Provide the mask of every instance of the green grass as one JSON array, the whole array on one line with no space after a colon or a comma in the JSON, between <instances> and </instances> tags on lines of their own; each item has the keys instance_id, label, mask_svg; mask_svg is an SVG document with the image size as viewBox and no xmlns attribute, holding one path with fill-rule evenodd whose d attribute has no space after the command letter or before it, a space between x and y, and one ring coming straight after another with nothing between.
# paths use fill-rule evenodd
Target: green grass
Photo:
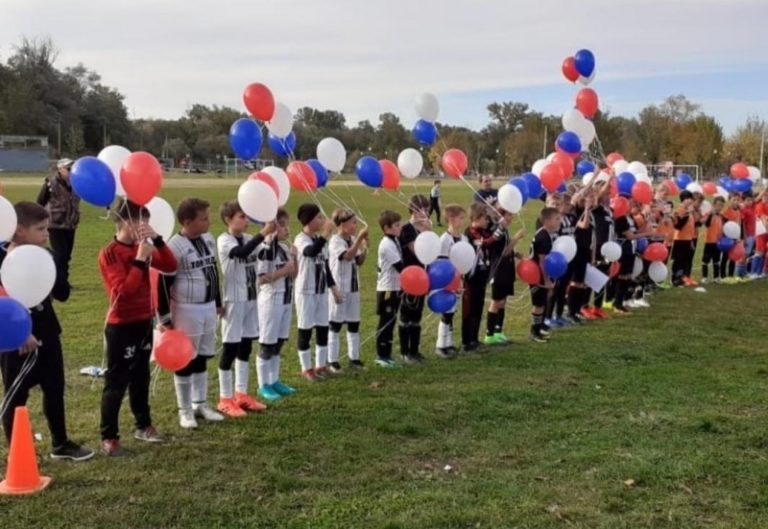
<instances>
[{"instance_id":1,"label":"green grass","mask_svg":"<svg viewBox=\"0 0 768 529\"><path fill-rule=\"evenodd\" d=\"M42 471L56 478L50 489L30 498L0 498L4 527L124 527L181 528L244 527L487 528L492 527L551 528L756 528L765 526L768 480L766 417L768 370L764 354L766 283L711 287L706 295L680 289L654 295L651 308L629 317L558 332L547 346L526 343L528 312L527 291L510 301L506 326L517 345L450 361L431 359L423 366L388 372L373 367L373 342L362 347L368 369L311 387L299 380L295 347L286 350L283 374L301 392L260 415L185 432L177 426L171 375L161 373L152 401L155 424L172 438L166 446L142 446L131 438L131 416L125 404L121 427L131 458L70 464L41 459ZM68 385L67 402L71 437L97 447L100 385L76 374L81 366L101 363L103 318L108 304L96 268L96 252L111 238L112 223L98 219L102 212L86 205L75 251L72 300L57 308L63 323ZM186 195L204 196L215 205L234 196L236 181L185 188L168 185L163 194L173 204ZM371 223L383 207L405 209L387 193L373 197L368 189L340 186L333 189L346 200L352 194ZM374 259L363 268L364 301L363 338L374 332ZM49 439L36 391L31 402L33 428L45 436L38 453L47 454ZM13 200L32 198L37 189L6 180L6 195ZM469 200L467 188L458 184L446 186L444 202ZM431 315L425 323L423 351L432 349L437 319ZM211 400L217 392L215 365L210 364ZM288 207L293 212L304 197L295 192ZM533 227L534 207L527 207L523 218ZM374 249L380 235L377 227L372 230Z\"/></svg>"}]
</instances>

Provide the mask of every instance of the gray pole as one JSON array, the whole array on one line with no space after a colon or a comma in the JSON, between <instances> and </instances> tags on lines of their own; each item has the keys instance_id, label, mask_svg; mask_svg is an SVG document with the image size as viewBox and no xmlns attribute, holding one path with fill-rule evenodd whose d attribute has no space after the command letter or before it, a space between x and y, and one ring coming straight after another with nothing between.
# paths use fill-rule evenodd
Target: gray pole
<instances>
[{"instance_id":1,"label":"gray pole","mask_svg":"<svg viewBox=\"0 0 768 529\"><path fill-rule=\"evenodd\" d=\"M765 123L763 123L761 138L760 152L759 169L762 177L763 176L764 154L766 127Z\"/></svg>"},{"instance_id":2,"label":"gray pole","mask_svg":"<svg viewBox=\"0 0 768 529\"><path fill-rule=\"evenodd\" d=\"M548 127L546 124L545 126L544 136L543 145L543 151L542 158L546 158L547 154L548 131Z\"/></svg>"}]
</instances>

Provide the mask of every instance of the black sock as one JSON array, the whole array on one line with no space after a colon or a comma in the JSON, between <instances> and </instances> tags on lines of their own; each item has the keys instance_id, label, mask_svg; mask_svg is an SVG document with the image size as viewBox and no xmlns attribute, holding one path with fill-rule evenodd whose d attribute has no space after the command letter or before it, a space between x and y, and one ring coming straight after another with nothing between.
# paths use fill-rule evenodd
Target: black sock
<instances>
[{"instance_id":1,"label":"black sock","mask_svg":"<svg viewBox=\"0 0 768 529\"><path fill-rule=\"evenodd\" d=\"M495 325L495 333L503 333L503 328L505 317L505 308L500 308L497 313Z\"/></svg>"},{"instance_id":2,"label":"black sock","mask_svg":"<svg viewBox=\"0 0 768 529\"><path fill-rule=\"evenodd\" d=\"M487 330L486 334L490 337L495 333L497 314L489 311L487 314Z\"/></svg>"}]
</instances>

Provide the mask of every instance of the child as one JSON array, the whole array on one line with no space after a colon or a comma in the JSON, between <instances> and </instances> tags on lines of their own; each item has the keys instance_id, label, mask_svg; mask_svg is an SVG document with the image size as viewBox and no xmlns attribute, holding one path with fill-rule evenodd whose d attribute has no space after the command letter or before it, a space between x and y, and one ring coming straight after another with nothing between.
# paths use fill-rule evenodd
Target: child
<instances>
[{"instance_id":1,"label":"child","mask_svg":"<svg viewBox=\"0 0 768 529\"><path fill-rule=\"evenodd\" d=\"M575 256L569 264L570 274L570 282L567 293L567 303L571 320L583 324L585 320L597 318L589 311L583 312L582 308L588 303L589 292L585 284L587 267L592 259L592 242L593 238L592 209L595 201L595 197L590 188L586 188L578 195L574 197L574 205L573 218L576 219L574 233L577 251Z\"/></svg>"},{"instance_id":2,"label":"child","mask_svg":"<svg viewBox=\"0 0 768 529\"><path fill-rule=\"evenodd\" d=\"M257 359L258 393L261 398L270 401L277 401L296 392L294 388L280 382L281 349L289 337L291 321L291 307L293 284L296 273L296 261L295 248L289 247L286 242L289 236L288 223L289 217L286 209L280 208L277 213L274 232L257 249L257 263L259 291L258 298L258 315L260 334L260 348Z\"/></svg>"},{"instance_id":3,"label":"child","mask_svg":"<svg viewBox=\"0 0 768 529\"><path fill-rule=\"evenodd\" d=\"M448 224L448 230L440 237L441 245L440 258L445 259L449 259L452 246L459 242L467 242L467 238L461 233L466 217L466 211L461 205L451 204L445 207L445 214ZM435 353L438 357L446 359L451 358L456 355L457 351L453 343L453 320L455 312L455 307L449 312L443 313L438 324L437 339Z\"/></svg>"},{"instance_id":4,"label":"child","mask_svg":"<svg viewBox=\"0 0 768 529\"><path fill-rule=\"evenodd\" d=\"M525 235L525 230L521 229L517 231L514 237L510 237L507 229L514 216L500 207L497 202L496 208L499 218L497 224L490 230L498 235L498 239L490 248L490 272L491 300L488 308L486 337L483 342L487 345L506 345L512 342L503 334L503 325L505 317L505 309L507 297L514 295L514 285L516 276L515 263L515 246Z\"/></svg>"},{"instance_id":5,"label":"child","mask_svg":"<svg viewBox=\"0 0 768 529\"><path fill-rule=\"evenodd\" d=\"M119 456L124 454L119 441L119 412L125 392L129 391L131 408L136 420L135 439L155 443L164 441L152 424L149 403L150 370L149 366L153 337L153 312L149 272L150 266L163 273L175 273L177 261L170 249L149 225L149 210L126 200L116 207L114 216L118 230L113 241L101 250L99 257L99 267L110 301L104 330L107 362L101 405L101 424L102 452L108 456Z\"/></svg>"},{"instance_id":6,"label":"child","mask_svg":"<svg viewBox=\"0 0 768 529\"><path fill-rule=\"evenodd\" d=\"M402 359L408 363L420 363L424 361L424 357L420 351L421 322L425 301L425 296L413 296L405 294L400 305L400 317L399 334ZM431 230L431 224L428 213L429 209L429 201L424 195L418 194L411 197L409 204L410 220L402 227L399 241L401 247L404 267L413 266L424 267L415 254L414 244L416 239L421 232Z\"/></svg>"},{"instance_id":7,"label":"child","mask_svg":"<svg viewBox=\"0 0 768 529\"><path fill-rule=\"evenodd\" d=\"M737 193L733 193L730 197L729 203L722 213L724 222L731 221L741 226L742 222L741 203L741 196ZM730 259L729 252L722 252L721 263L721 282L732 283L738 280L734 278L736 263Z\"/></svg>"},{"instance_id":8,"label":"child","mask_svg":"<svg viewBox=\"0 0 768 529\"><path fill-rule=\"evenodd\" d=\"M753 262L753 273L760 277L765 276L766 254L766 250L768 246L768 232L763 231L768 227L768 194L764 188L755 200L756 204L755 208L756 224L756 250L755 259ZM761 230L757 229L757 223L759 223Z\"/></svg>"},{"instance_id":9,"label":"child","mask_svg":"<svg viewBox=\"0 0 768 529\"><path fill-rule=\"evenodd\" d=\"M606 275L610 275L611 264L605 261L601 252L603 245L607 242L615 240L614 220L609 198L610 180L599 188L596 207L592 209L590 222L593 227L593 236L592 259L599 271ZM601 319L611 318L603 308L604 301L612 302L613 297L612 292L613 281L609 280L603 290L594 293L594 301L593 308L590 312L595 317Z\"/></svg>"},{"instance_id":10,"label":"child","mask_svg":"<svg viewBox=\"0 0 768 529\"><path fill-rule=\"evenodd\" d=\"M360 323L360 305L359 274L358 267L363 265L367 255L368 233L367 227L360 230L356 237L357 221L355 213L345 209L337 209L332 216L333 223L337 228L337 233L332 236L329 245L331 275L341 294L340 303L333 294L328 296L328 308L330 315L330 330L328 342L329 368L334 373L342 372L339 361L340 335L342 325L347 324L347 349L350 368L362 368L363 364L359 357L360 341L359 329Z\"/></svg>"},{"instance_id":11,"label":"child","mask_svg":"<svg viewBox=\"0 0 768 529\"><path fill-rule=\"evenodd\" d=\"M689 277L687 271L691 269L695 248L694 244L695 232L695 225L698 219L698 213L695 208L693 194L688 191L681 191L680 196L680 204L673 216L675 231L672 252L673 263L672 268L672 279L673 285L678 286L682 285L695 287L699 285Z\"/></svg>"},{"instance_id":12,"label":"child","mask_svg":"<svg viewBox=\"0 0 768 529\"><path fill-rule=\"evenodd\" d=\"M215 346L217 317L224 314L220 290L216 254L216 242L210 233L209 202L195 198L188 198L181 201L177 208L177 219L182 227L180 232L172 237L168 244L177 260L178 268L176 274L162 274L158 289L160 322L165 327L171 326L185 333L193 343L196 356L186 367L176 372L174 378L181 427L187 429L198 428L197 417L214 422L223 421L225 417L207 405L208 381L207 360L215 355Z\"/></svg>"},{"instance_id":13,"label":"child","mask_svg":"<svg viewBox=\"0 0 768 529\"><path fill-rule=\"evenodd\" d=\"M712 209L702 220L706 229L706 237L702 260L702 283L707 283L709 274L709 264L712 263L713 267L713 283L720 283L720 267L721 253L718 247L718 242L722 236L723 218L721 213L725 203L724 197L718 196L713 200Z\"/></svg>"},{"instance_id":14,"label":"child","mask_svg":"<svg viewBox=\"0 0 768 529\"><path fill-rule=\"evenodd\" d=\"M437 226L442 226L441 221L440 199L441 195L441 180L435 180L433 186L430 191L430 204L428 217L431 218L433 211L436 215Z\"/></svg>"},{"instance_id":15,"label":"child","mask_svg":"<svg viewBox=\"0 0 768 529\"><path fill-rule=\"evenodd\" d=\"M753 279L757 276L752 272L753 262L753 255L755 244L756 223L755 208L755 202L753 193L749 191L742 194L743 202L741 208L741 214L742 220L741 225L742 237L744 242L745 256L736 266L736 276L744 280L749 270L749 279Z\"/></svg>"},{"instance_id":16,"label":"child","mask_svg":"<svg viewBox=\"0 0 768 529\"><path fill-rule=\"evenodd\" d=\"M63 358L60 336L62 331L50 297L62 302L66 301L70 294L70 287L62 258L54 257L57 274L51 295L39 305L31 309L32 333L20 350L0 353L0 364L5 392L3 402L6 407L2 417L2 424L7 440L11 442L13 421L16 407L26 405L30 389L39 384L43 394L43 411L48 423L52 446L51 458L83 461L93 457L94 451L80 446L69 439L66 431L64 398L65 384ZM15 205L17 227L6 252L0 253L0 266L6 256L22 245L47 246L49 214L43 207L31 202L20 202Z\"/></svg>"},{"instance_id":17,"label":"child","mask_svg":"<svg viewBox=\"0 0 768 529\"><path fill-rule=\"evenodd\" d=\"M549 298L546 313L546 317L547 325L556 328L569 327L575 323L571 320L564 317L568 287L570 283L573 270L571 263L569 263L566 273L562 276L555 280L552 294ZM551 202L548 198L548 203L557 208L560 214L561 224L558 230L558 237L568 236L573 237L576 229L577 218L573 212L571 201L572 195L555 193L551 197Z\"/></svg>"},{"instance_id":18,"label":"child","mask_svg":"<svg viewBox=\"0 0 768 529\"><path fill-rule=\"evenodd\" d=\"M228 230L217 238L217 248L223 274L223 295L224 313L221 319L221 330L223 349L219 365L220 399L217 408L223 414L233 418L245 416L245 411L263 411L266 407L248 394L249 363L253 340L258 340L259 333L257 303L257 260L256 249L274 229L274 223L267 223L258 235L252 236L246 232L250 221L236 201L228 201L221 205L220 215ZM233 363L235 368L233 389Z\"/></svg>"},{"instance_id":19,"label":"child","mask_svg":"<svg viewBox=\"0 0 768 529\"><path fill-rule=\"evenodd\" d=\"M614 313L621 315L627 315L631 314L624 302L631 298L631 294L633 291L633 284L632 277L634 269L635 259L635 240L640 237L637 235L638 228L634 217L631 212L626 215L615 219L615 228L617 236L617 240L621 246L621 255L619 261L619 271L616 281L613 304Z\"/></svg>"},{"instance_id":20,"label":"child","mask_svg":"<svg viewBox=\"0 0 768 529\"><path fill-rule=\"evenodd\" d=\"M545 257L552 251L553 244L561 224L560 214L557 208L546 207L541 210L539 218L541 226L534 235L531 248L531 259L539 265L541 273L541 279L539 285L531 285L530 289L532 308L532 323L529 337L531 341L539 343L548 343L550 335L550 328L544 323L544 314L548 299L551 295L554 284L545 271L544 264Z\"/></svg>"},{"instance_id":21,"label":"child","mask_svg":"<svg viewBox=\"0 0 768 529\"><path fill-rule=\"evenodd\" d=\"M295 300L298 324L298 351L303 377L312 382L325 378L328 373L327 362L329 321L327 291L329 287L337 303L342 300L329 269L327 244L334 224L323 215L316 204L307 203L300 206L297 216L303 228L294 241L298 257L298 273L296 281ZM310 345L313 328L316 336L315 357L315 366L313 369Z\"/></svg>"},{"instance_id":22,"label":"child","mask_svg":"<svg viewBox=\"0 0 768 529\"><path fill-rule=\"evenodd\" d=\"M376 364L383 367L399 367L391 357L394 330L399 310L401 293L400 280L400 273L404 267L399 239L401 232L401 217L399 213L385 209L380 215L378 221L384 235L378 246L377 265L377 297L376 312L378 316L376 352Z\"/></svg>"}]
</instances>

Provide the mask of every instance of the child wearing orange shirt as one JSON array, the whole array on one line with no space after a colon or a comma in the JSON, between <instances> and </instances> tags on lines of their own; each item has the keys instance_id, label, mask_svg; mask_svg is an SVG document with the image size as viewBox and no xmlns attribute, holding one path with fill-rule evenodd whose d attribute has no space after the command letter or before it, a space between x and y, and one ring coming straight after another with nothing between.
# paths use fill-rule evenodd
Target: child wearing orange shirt
<instances>
[{"instance_id":1,"label":"child wearing orange shirt","mask_svg":"<svg viewBox=\"0 0 768 529\"><path fill-rule=\"evenodd\" d=\"M766 270L766 251L768 247L768 233L763 233L756 236L756 250L754 258L755 262L753 270L760 278L764 275ZM755 214L758 224L761 223L764 228L768 228L768 194L764 189L756 198Z\"/></svg>"},{"instance_id":2,"label":"child wearing orange shirt","mask_svg":"<svg viewBox=\"0 0 768 529\"><path fill-rule=\"evenodd\" d=\"M712 209L707 215L703 216L702 221L706 229L706 238L702 262L702 283L706 283L708 279L709 264L712 263L713 267L713 283L719 283L720 279L720 272L721 252L718 247L718 242L722 236L723 219L722 214L722 210L725 204L725 199L719 196L714 199Z\"/></svg>"},{"instance_id":3,"label":"child wearing orange shirt","mask_svg":"<svg viewBox=\"0 0 768 529\"><path fill-rule=\"evenodd\" d=\"M681 191L680 196L681 204L672 216L675 230L672 251L672 281L674 286L697 286L696 282L689 277L694 255L695 224L698 217L694 205L694 198L691 192Z\"/></svg>"},{"instance_id":4,"label":"child wearing orange shirt","mask_svg":"<svg viewBox=\"0 0 768 529\"><path fill-rule=\"evenodd\" d=\"M741 196L737 194L732 194L729 203L722 213L723 219L723 223L730 221L734 222L740 226L742 222L741 207ZM721 267L721 279L733 278L735 274L735 269L736 263L730 260L728 252L722 252L720 269Z\"/></svg>"}]
</instances>

